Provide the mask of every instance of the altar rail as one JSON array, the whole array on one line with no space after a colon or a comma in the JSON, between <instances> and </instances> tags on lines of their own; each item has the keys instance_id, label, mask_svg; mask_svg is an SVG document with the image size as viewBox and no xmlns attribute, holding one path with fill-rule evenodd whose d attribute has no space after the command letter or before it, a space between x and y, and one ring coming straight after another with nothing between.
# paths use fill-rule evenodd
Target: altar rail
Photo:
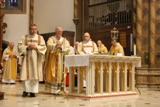
<instances>
[{"instance_id":1,"label":"altar rail","mask_svg":"<svg viewBox=\"0 0 160 107\"><path fill-rule=\"evenodd\" d=\"M129 95L137 95L135 89L135 67L140 67L141 65L141 59L140 57L136 57L122 56L124 57L119 56L99 55L89 55L91 56L85 55L79 55L71 56L67 55L69 56L65 56L65 66L69 67L69 96L87 98L99 98L124 95L124 96ZM77 68L78 74L78 85L76 88L74 85L74 73ZM83 88L83 81L84 77L86 80L86 88Z\"/></svg>"}]
</instances>

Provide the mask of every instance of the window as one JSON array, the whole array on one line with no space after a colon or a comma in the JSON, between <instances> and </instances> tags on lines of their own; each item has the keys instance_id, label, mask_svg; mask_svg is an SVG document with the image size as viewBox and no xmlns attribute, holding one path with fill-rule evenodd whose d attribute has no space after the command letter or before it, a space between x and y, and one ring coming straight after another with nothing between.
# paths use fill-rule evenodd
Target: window
<instances>
[{"instance_id":1,"label":"window","mask_svg":"<svg viewBox=\"0 0 160 107\"><path fill-rule=\"evenodd\" d=\"M2 2L2 7L5 14L21 14L26 13L26 0L1 0Z\"/></svg>"}]
</instances>

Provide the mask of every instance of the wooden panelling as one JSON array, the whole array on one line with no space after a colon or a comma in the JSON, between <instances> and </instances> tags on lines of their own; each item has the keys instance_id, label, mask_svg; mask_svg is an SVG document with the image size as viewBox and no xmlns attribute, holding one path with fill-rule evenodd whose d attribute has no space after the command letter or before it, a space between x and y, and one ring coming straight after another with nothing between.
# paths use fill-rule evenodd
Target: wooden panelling
<instances>
[{"instance_id":1,"label":"wooden panelling","mask_svg":"<svg viewBox=\"0 0 160 107\"><path fill-rule=\"evenodd\" d=\"M71 46L74 46L74 32L70 31L63 31L63 35L62 36L66 38L70 43ZM45 38L44 39L46 43L47 41L50 36L54 36L55 34L55 32L48 32L50 33L39 34L41 35Z\"/></svg>"},{"instance_id":2,"label":"wooden panelling","mask_svg":"<svg viewBox=\"0 0 160 107\"><path fill-rule=\"evenodd\" d=\"M109 50L111 46L111 32L110 32L115 26L119 32L118 42L120 42L124 47L125 55L129 56L130 54L130 33L132 33L132 29L128 26L131 26L131 23L129 24L113 25L109 26L99 27L93 28L89 28L85 30L85 32L89 32L91 36L91 39L96 42L98 41L96 40L101 40L103 43L108 49ZM120 36L121 32L123 35L123 36ZM126 34L126 38L125 36L124 38L124 34Z\"/></svg>"}]
</instances>

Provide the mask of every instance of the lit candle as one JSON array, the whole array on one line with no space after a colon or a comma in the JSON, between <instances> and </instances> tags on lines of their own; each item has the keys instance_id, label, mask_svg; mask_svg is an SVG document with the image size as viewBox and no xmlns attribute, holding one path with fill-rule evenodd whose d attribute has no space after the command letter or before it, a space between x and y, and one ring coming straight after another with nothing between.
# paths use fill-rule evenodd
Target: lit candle
<instances>
[{"instance_id":1,"label":"lit candle","mask_svg":"<svg viewBox=\"0 0 160 107\"><path fill-rule=\"evenodd\" d=\"M132 51L133 47L132 49L133 43L133 37L131 32L130 37L130 52L132 52Z\"/></svg>"},{"instance_id":2,"label":"lit candle","mask_svg":"<svg viewBox=\"0 0 160 107\"><path fill-rule=\"evenodd\" d=\"M134 43L134 55L136 55L136 45Z\"/></svg>"},{"instance_id":3,"label":"lit candle","mask_svg":"<svg viewBox=\"0 0 160 107\"><path fill-rule=\"evenodd\" d=\"M65 41L66 39L64 37L63 44L62 51L65 51Z\"/></svg>"}]
</instances>

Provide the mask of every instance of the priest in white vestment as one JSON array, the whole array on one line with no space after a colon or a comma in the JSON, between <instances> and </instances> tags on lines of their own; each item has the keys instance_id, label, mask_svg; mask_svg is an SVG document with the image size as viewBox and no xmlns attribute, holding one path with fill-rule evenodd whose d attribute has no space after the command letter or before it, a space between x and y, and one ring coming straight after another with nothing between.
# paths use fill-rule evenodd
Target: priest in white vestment
<instances>
[{"instance_id":1,"label":"priest in white vestment","mask_svg":"<svg viewBox=\"0 0 160 107\"><path fill-rule=\"evenodd\" d=\"M3 83L7 83L14 84L16 79L17 73L17 61L18 55L15 49L14 48L14 43L12 42L10 42L8 46L4 51L2 56L2 60L1 64L3 67L3 74L2 81Z\"/></svg>"},{"instance_id":2,"label":"priest in white vestment","mask_svg":"<svg viewBox=\"0 0 160 107\"><path fill-rule=\"evenodd\" d=\"M90 35L87 31L86 34L85 32L83 36L84 40L78 44L78 46L77 53L82 55L87 54L93 54L98 53L98 49L96 43L95 42L91 40ZM83 76L83 87L86 87L86 80L85 82L86 78L85 80L86 76L86 71L84 71Z\"/></svg>"},{"instance_id":3,"label":"priest in white vestment","mask_svg":"<svg viewBox=\"0 0 160 107\"><path fill-rule=\"evenodd\" d=\"M78 46L77 53L82 55L85 54L91 54L98 53L98 49L96 43L95 42L91 40L90 35L87 31L86 34L85 32L83 36L84 40L78 44Z\"/></svg>"},{"instance_id":4,"label":"priest in white vestment","mask_svg":"<svg viewBox=\"0 0 160 107\"><path fill-rule=\"evenodd\" d=\"M45 67L46 83L46 90L50 92L50 93L57 94L59 92L62 85L61 83L66 81L62 81L62 76L62 75L64 76L63 78L65 78L65 77L67 71L66 67L65 70L64 75L63 75L62 71L63 67L63 62L61 50L67 54L69 54L70 49L70 45L69 41L65 38L62 37L62 35L63 31L61 27L56 27L55 30L55 35L50 37L47 42L47 49L45 61L45 65L44 69Z\"/></svg>"},{"instance_id":5,"label":"priest in white vestment","mask_svg":"<svg viewBox=\"0 0 160 107\"><path fill-rule=\"evenodd\" d=\"M25 97L30 93L30 97L35 97L35 93L38 93L39 81L43 81L43 73L42 69L44 60L44 56L46 51L46 47L45 42L42 36L38 35L37 32L37 26L35 24L31 24L29 28L29 34L22 36L22 37L18 43L18 51L20 55L22 58L22 66L20 74L20 79L22 82L24 90L22 96Z\"/></svg>"}]
</instances>

